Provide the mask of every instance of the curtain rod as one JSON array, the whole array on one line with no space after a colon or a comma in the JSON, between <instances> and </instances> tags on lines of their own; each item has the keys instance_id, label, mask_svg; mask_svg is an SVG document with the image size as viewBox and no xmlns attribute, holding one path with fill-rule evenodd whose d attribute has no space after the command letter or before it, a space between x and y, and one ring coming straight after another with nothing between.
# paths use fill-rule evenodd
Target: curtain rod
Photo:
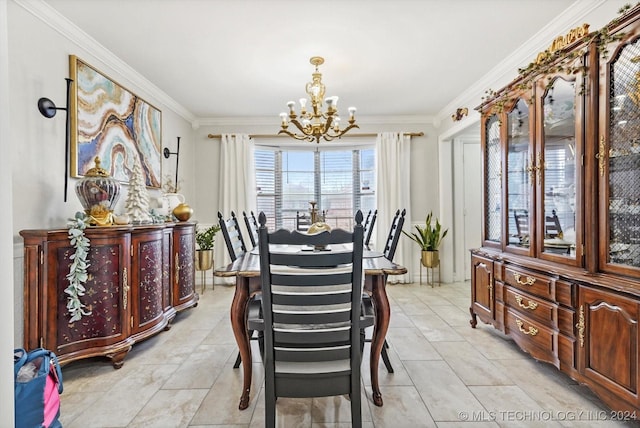
<instances>
[{"instance_id":1,"label":"curtain rod","mask_svg":"<svg viewBox=\"0 0 640 428\"><path fill-rule=\"evenodd\" d=\"M249 138L275 138L290 137L285 134L249 134ZM352 137L377 137L378 133L356 133L345 136L345 138ZM407 132L401 134L413 137L419 137L424 136L424 132ZM223 136L220 134L208 134L208 138L212 139L216 138L220 138ZM235 134L229 134L232 135L237 135Z\"/></svg>"}]
</instances>

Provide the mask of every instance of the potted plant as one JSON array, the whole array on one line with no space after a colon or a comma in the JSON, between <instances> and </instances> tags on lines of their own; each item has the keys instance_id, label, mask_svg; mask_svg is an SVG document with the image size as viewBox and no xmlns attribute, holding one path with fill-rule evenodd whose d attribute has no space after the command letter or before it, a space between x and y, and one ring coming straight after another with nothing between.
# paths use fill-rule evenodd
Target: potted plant
<instances>
[{"instance_id":1,"label":"potted plant","mask_svg":"<svg viewBox=\"0 0 640 428\"><path fill-rule=\"evenodd\" d=\"M421 261L424 267L437 267L439 264L439 260L438 249L442 240L448 234L448 229L442 230L442 227L438 219L433 216L432 211L426 216L425 226L415 225L415 227L418 233L410 233L410 234L403 230L402 232L408 237L419 245L422 251L422 256Z\"/></svg>"},{"instance_id":2,"label":"potted plant","mask_svg":"<svg viewBox=\"0 0 640 428\"><path fill-rule=\"evenodd\" d=\"M215 224L205 229L196 230L195 240L197 245L195 263L196 270L202 271L202 291L203 293L206 287L205 276L205 272L213 267L213 251L216 232L220 231L220 225Z\"/></svg>"}]
</instances>

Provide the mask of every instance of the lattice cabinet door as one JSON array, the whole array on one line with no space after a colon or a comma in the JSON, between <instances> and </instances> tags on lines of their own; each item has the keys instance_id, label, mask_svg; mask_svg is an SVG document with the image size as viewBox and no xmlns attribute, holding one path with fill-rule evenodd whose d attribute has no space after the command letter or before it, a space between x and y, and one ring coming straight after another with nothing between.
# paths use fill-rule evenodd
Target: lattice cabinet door
<instances>
[{"instance_id":1,"label":"lattice cabinet door","mask_svg":"<svg viewBox=\"0 0 640 428\"><path fill-rule=\"evenodd\" d=\"M483 201L484 220L483 225L483 240L485 246L501 248L502 238L502 165L501 122L498 114L493 113L483 116L482 141L483 169L484 184Z\"/></svg>"},{"instance_id":2,"label":"lattice cabinet door","mask_svg":"<svg viewBox=\"0 0 640 428\"><path fill-rule=\"evenodd\" d=\"M640 29L636 24L635 28L623 27L618 31L623 34L623 40L610 45L607 51L607 58L601 58L600 75L600 122L597 151L599 186L599 217L600 225L599 258L600 270L640 277Z\"/></svg>"}]
</instances>

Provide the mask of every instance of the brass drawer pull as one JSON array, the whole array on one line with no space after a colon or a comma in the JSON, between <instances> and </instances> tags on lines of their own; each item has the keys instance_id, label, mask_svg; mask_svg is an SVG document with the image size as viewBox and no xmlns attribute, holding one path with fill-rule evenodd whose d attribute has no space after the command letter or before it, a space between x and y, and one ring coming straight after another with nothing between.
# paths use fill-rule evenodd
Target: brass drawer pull
<instances>
[{"instance_id":1,"label":"brass drawer pull","mask_svg":"<svg viewBox=\"0 0 640 428\"><path fill-rule=\"evenodd\" d=\"M517 283L521 285L532 285L536 282L536 278L526 276L526 278L523 282L521 279L522 276L520 274L516 273L514 273L514 277Z\"/></svg>"},{"instance_id":2,"label":"brass drawer pull","mask_svg":"<svg viewBox=\"0 0 640 428\"><path fill-rule=\"evenodd\" d=\"M531 326L529 326L528 330L525 330L523 326L523 322L521 320L517 319L516 318L516 322L520 331L525 334L528 335L534 336L538 334L538 329L535 328Z\"/></svg>"},{"instance_id":3,"label":"brass drawer pull","mask_svg":"<svg viewBox=\"0 0 640 428\"><path fill-rule=\"evenodd\" d=\"M123 275L122 273L123 279L123 309L127 311L128 301L128 293L130 289L129 285L128 284L128 277L127 270L126 266L123 270Z\"/></svg>"},{"instance_id":4,"label":"brass drawer pull","mask_svg":"<svg viewBox=\"0 0 640 428\"><path fill-rule=\"evenodd\" d=\"M520 307L525 309L534 310L538 307L538 303L529 300L527 305L526 305L522 303L524 297L517 295L516 294L515 299L516 301Z\"/></svg>"}]
</instances>

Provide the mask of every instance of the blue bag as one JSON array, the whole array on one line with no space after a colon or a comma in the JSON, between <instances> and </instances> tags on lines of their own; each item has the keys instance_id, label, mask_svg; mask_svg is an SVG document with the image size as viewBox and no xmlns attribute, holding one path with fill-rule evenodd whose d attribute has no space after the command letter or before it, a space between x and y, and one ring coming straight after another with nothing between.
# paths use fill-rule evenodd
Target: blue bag
<instances>
[{"instance_id":1,"label":"blue bag","mask_svg":"<svg viewBox=\"0 0 640 428\"><path fill-rule=\"evenodd\" d=\"M55 354L51 351L39 348L27 353L24 349L14 349L15 428L61 428L62 426L59 421L60 411L60 395L63 390L61 370Z\"/></svg>"}]
</instances>

